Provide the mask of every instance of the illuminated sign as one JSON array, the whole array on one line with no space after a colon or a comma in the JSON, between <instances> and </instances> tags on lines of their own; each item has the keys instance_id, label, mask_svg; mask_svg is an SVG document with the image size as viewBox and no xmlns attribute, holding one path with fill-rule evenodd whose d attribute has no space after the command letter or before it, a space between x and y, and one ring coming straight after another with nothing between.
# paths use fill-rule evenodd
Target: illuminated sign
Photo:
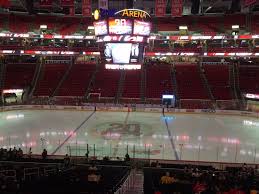
<instances>
[{"instance_id":1,"label":"illuminated sign","mask_svg":"<svg viewBox=\"0 0 259 194\"><path fill-rule=\"evenodd\" d=\"M93 14L95 20L101 19L100 18L100 13L98 9L96 9Z\"/></svg>"},{"instance_id":2,"label":"illuminated sign","mask_svg":"<svg viewBox=\"0 0 259 194\"><path fill-rule=\"evenodd\" d=\"M108 33L107 21L105 20L102 21L94 22L95 35L97 36L109 34Z\"/></svg>"},{"instance_id":3,"label":"illuminated sign","mask_svg":"<svg viewBox=\"0 0 259 194\"><path fill-rule=\"evenodd\" d=\"M128 19L115 19L111 18L110 20L109 18L109 34L131 34L132 32L132 20Z\"/></svg>"},{"instance_id":4,"label":"illuminated sign","mask_svg":"<svg viewBox=\"0 0 259 194\"><path fill-rule=\"evenodd\" d=\"M12 93L22 93L23 91L23 89L6 89L5 91L4 89L2 93L6 94L9 93L9 94Z\"/></svg>"},{"instance_id":5,"label":"illuminated sign","mask_svg":"<svg viewBox=\"0 0 259 194\"><path fill-rule=\"evenodd\" d=\"M113 17L114 17L114 16L117 11L118 10L112 9L108 9L110 10L100 8L99 11L97 8L94 12L93 15L95 20L98 20L102 18Z\"/></svg>"},{"instance_id":6,"label":"illuminated sign","mask_svg":"<svg viewBox=\"0 0 259 194\"><path fill-rule=\"evenodd\" d=\"M119 35L115 35L113 36L109 36L99 37L97 38L97 42L144 42L144 37L140 36L123 35L117 36Z\"/></svg>"},{"instance_id":7,"label":"illuminated sign","mask_svg":"<svg viewBox=\"0 0 259 194\"><path fill-rule=\"evenodd\" d=\"M114 9L107 10L102 8L100 9L98 11L98 9L94 11L93 16L95 20L100 20L98 19L104 18L118 16L131 18L135 18L146 19L151 17L147 12L139 9L125 9L118 11Z\"/></svg>"},{"instance_id":8,"label":"illuminated sign","mask_svg":"<svg viewBox=\"0 0 259 194\"><path fill-rule=\"evenodd\" d=\"M137 9L123 9L123 10L116 12L115 15L121 15L123 17L138 18L144 19L149 18L150 18L150 15L145 11Z\"/></svg>"},{"instance_id":9,"label":"illuminated sign","mask_svg":"<svg viewBox=\"0 0 259 194\"><path fill-rule=\"evenodd\" d=\"M137 70L141 69L141 65L139 64L129 64L125 65L113 64L105 64L105 68L108 69L117 70L121 69L128 70Z\"/></svg>"},{"instance_id":10,"label":"illuminated sign","mask_svg":"<svg viewBox=\"0 0 259 194\"><path fill-rule=\"evenodd\" d=\"M254 99L259 99L259 94L250 94L249 93L245 94L246 99L247 98Z\"/></svg>"},{"instance_id":11,"label":"illuminated sign","mask_svg":"<svg viewBox=\"0 0 259 194\"><path fill-rule=\"evenodd\" d=\"M145 22L137 20L135 20L134 23L134 32L133 34L137 35L148 36L150 35L151 29L151 24L149 22Z\"/></svg>"}]
</instances>

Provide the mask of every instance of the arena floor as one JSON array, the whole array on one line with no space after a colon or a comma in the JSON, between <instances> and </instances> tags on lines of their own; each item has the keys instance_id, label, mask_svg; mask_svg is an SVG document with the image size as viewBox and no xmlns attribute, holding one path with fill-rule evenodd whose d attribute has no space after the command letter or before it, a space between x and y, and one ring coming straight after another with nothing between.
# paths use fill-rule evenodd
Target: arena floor
<instances>
[{"instance_id":1,"label":"arena floor","mask_svg":"<svg viewBox=\"0 0 259 194\"><path fill-rule=\"evenodd\" d=\"M43 148L47 149L49 154L58 154L85 155L88 143L90 152L88 155L120 157L124 156L128 147L130 157L142 158L165 159L173 159L208 161L236 162L259 163L259 119L253 118L233 116L210 115L200 114L169 114L164 117L160 113L116 112L58 111L43 110L37 111L21 110L23 111L10 111L0 113L0 147L22 147L25 153L32 147L32 152L37 154L41 153Z\"/></svg>"}]
</instances>

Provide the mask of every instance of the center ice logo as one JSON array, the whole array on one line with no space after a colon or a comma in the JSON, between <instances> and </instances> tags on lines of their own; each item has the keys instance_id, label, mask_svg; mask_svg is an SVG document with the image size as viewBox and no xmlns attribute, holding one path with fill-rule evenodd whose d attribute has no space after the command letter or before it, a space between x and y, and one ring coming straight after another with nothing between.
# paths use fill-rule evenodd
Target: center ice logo
<instances>
[{"instance_id":1,"label":"center ice logo","mask_svg":"<svg viewBox=\"0 0 259 194\"><path fill-rule=\"evenodd\" d=\"M136 138L137 137L141 137L144 135L153 135L151 134L150 134L152 127L144 124L136 123L129 123L125 124L121 122L112 122L108 123L104 123L96 126L95 129L95 134L104 138L105 139L128 139L132 137Z\"/></svg>"}]
</instances>

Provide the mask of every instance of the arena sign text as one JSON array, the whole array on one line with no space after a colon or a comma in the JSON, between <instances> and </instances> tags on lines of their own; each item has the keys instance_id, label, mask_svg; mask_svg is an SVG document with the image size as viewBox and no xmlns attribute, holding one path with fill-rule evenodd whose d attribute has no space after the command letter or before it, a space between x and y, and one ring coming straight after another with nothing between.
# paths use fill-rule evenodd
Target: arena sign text
<instances>
[{"instance_id":1,"label":"arena sign text","mask_svg":"<svg viewBox=\"0 0 259 194\"><path fill-rule=\"evenodd\" d=\"M97 20L109 17L114 17L118 16L122 17L133 18L146 19L151 17L150 14L145 11L138 9L125 9L118 11L114 9L108 9L110 10L102 9L96 9L93 14L95 20Z\"/></svg>"}]
</instances>

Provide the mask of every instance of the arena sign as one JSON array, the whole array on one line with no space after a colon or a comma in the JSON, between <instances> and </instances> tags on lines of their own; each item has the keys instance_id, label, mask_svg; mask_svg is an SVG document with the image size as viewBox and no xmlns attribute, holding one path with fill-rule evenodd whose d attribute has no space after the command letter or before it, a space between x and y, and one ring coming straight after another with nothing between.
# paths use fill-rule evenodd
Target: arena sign
<instances>
[{"instance_id":1,"label":"arena sign","mask_svg":"<svg viewBox=\"0 0 259 194\"><path fill-rule=\"evenodd\" d=\"M150 15L145 11L137 9L126 9L119 11L114 14L116 15L124 17L138 18L145 19L150 18Z\"/></svg>"},{"instance_id":2,"label":"arena sign","mask_svg":"<svg viewBox=\"0 0 259 194\"><path fill-rule=\"evenodd\" d=\"M97 42L144 42L144 40L145 40L143 36L136 36L126 35L122 35L118 36L118 35L111 36L107 35L108 36L99 37L97 38Z\"/></svg>"},{"instance_id":3,"label":"arena sign","mask_svg":"<svg viewBox=\"0 0 259 194\"><path fill-rule=\"evenodd\" d=\"M118 11L117 11L114 9L107 10L105 9L96 9L93 14L95 20L97 20L110 17L120 17L135 18L144 19L151 18L150 14L145 11L138 9L125 9Z\"/></svg>"}]
</instances>

